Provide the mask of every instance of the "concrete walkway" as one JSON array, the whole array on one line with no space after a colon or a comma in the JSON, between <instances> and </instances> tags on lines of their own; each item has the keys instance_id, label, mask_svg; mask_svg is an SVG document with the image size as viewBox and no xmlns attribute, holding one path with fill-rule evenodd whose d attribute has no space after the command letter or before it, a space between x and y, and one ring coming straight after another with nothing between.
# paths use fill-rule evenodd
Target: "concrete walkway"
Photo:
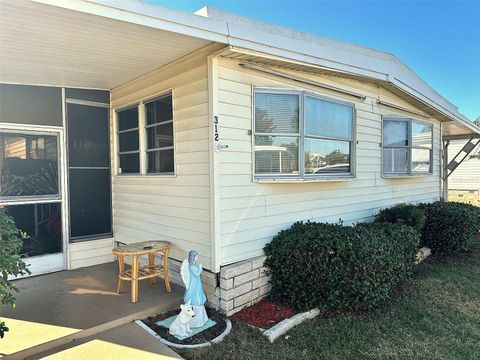
<instances>
[{"instance_id":1,"label":"concrete walkway","mask_svg":"<svg viewBox=\"0 0 480 360\"><path fill-rule=\"evenodd\" d=\"M116 294L117 278L117 263L109 263L80 269L60 272L18 280L16 283L21 292L17 296L17 308L0 308L0 316L11 329L0 342L0 353L21 359L34 358L39 354L52 354L61 351L81 351L81 349L98 349L99 343L113 351L121 346L125 354L135 350L142 352L143 348L135 347L133 342L137 341L145 347L145 351L155 355L170 356L173 352L137 326L132 321L173 309L182 302L183 289L172 283L172 293L166 294L162 280L156 286L145 280L139 283L139 302L135 304L130 303L130 286L126 282L122 294ZM93 355L91 359L102 358Z\"/></svg>"},{"instance_id":2,"label":"concrete walkway","mask_svg":"<svg viewBox=\"0 0 480 360\"><path fill-rule=\"evenodd\" d=\"M77 360L86 359L126 359L130 360L135 359L140 359L144 360L153 359L182 359L179 355L169 348L155 339L149 334L134 323L129 323L97 334L59 347L27 358L28 360L33 359L73 359Z\"/></svg>"}]
</instances>

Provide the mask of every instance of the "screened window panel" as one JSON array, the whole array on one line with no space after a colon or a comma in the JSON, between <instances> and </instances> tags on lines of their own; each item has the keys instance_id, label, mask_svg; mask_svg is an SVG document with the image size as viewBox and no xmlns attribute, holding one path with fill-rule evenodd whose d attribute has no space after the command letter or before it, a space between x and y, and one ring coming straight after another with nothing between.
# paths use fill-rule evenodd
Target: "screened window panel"
<instances>
[{"instance_id":1,"label":"screened window panel","mask_svg":"<svg viewBox=\"0 0 480 360\"><path fill-rule=\"evenodd\" d=\"M255 95L255 129L256 133L286 133L293 134L299 132L299 95L293 94L285 94L265 93L257 92Z\"/></svg>"},{"instance_id":2,"label":"screened window panel","mask_svg":"<svg viewBox=\"0 0 480 360\"><path fill-rule=\"evenodd\" d=\"M120 111L117 112L118 124L118 131L121 131L138 127L138 107L134 107Z\"/></svg>"},{"instance_id":3,"label":"screened window panel","mask_svg":"<svg viewBox=\"0 0 480 360\"><path fill-rule=\"evenodd\" d=\"M135 151L139 150L139 134L138 130L134 130L129 132L121 133L119 135L119 152Z\"/></svg>"},{"instance_id":4,"label":"screened window panel","mask_svg":"<svg viewBox=\"0 0 480 360\"><path fill-rule=\"evenodd\" d=\"M383 148L383 173L391 173L406 174L408 173L409 163L408 155L409 151L408 149L400 148Z\"/></svg>"},{"instance_id":5,"label":"screened window panel","mask_svg":"<svg viewBox=\"0 0 480 360\"><path fill-rule=\"evenodd\" d=\"M266 136L255 136L255 172L258 174L298 174L298 138L294 137Z\"/></svg>"},{"instance_id":6,"label":"screened window panel","mask_svg":"<svg viewBox=\"0 0 480 360\"><path fill-rule=\"evenodd\" d=\"M147 173L174 173L174 153L173 148L169 150L159 150L151 151L147 153L147 162L148 160L147 169Z\"/></svg>"},{"instance_id":7,"label":"screened window panel","mask_svg":"<svg viewBox=\"0 0 480 360\"><path fill-rule=\"evenodd\" d=\"M68 104L68 120L69 166L74 167L90 167L95 166L108 167L110 164L109 141L109 110L105 108L73 104Z\"/></svg>"},{"instance_id":8,"label":"screened window panel","mask_svg":"<svg viewBox=\"0 0 480 360\"><path fill-rule=\"evenodd\" d=\"M152 149L164 147L169 147L173 146L174 142L173 137L173 124L174 123L170 122L165 124L155 126L147 128L147 149Z\"/></svg>"},{"instance_id":9,"label":"screened window panel","mask_svg":"<svg viewBox=\"0 0 480 360\"><path fill-rule=\"evenodd\" d=\"M304 113L305 111L306 131L307 135L326 137L335 137L348 139L352 139L353 115L353 107L317 98L306 96Z\"/></svg>"},{"instance_id":10,"label":"screened window panel","mask_svg":"<svg viewBox=\"0 0 480 360\"><path fill-rule=\"evenodd\" d=\"M412 147L419 147L428 149L432 149L432 140L433 126L430 124L425 124L420 122L412 121Z\"/></svg>"},{"instance_id":11,"label":"screened window panel","mask_svg":"<svg viewBox=\"0 0 480 360\"><path fill-rule=\"evenodd\" d=\"M111 214L111 200L110 169L70 169L69 173L70 195L70 207L71 211L70 216L71 220L70 225L70 233L72 238L103 235L112 233Z\"/></svg>"},{"instance_id":12,"label":"screened window panel","mask_svg":"<svg viewBox=\"0 0 480 360\"><path fill-rule=\"evenodd\" d=\"M133 153L131 154L120 154L119 157L120 169L120 173L139 173L140 171L139 158L139 153Z\"/></svg>"},{"instance_id":13,"label":"screened window panel","mask_svg":"<svg viewBox=\"0 0 480 360\"><path fill-rule=\"evenodd\" d=\"M350 173L350 142L346 141L339 141L307 138L305 141L305 173L308 174L331 173Z\"/></svg>"},{"instance_id":14,"label":"screened window panel","mask_svg":"<svg viewBox=\"0 0 480 360\"><path fill-rule=\"evenodd\" d=\"M423 149L413 148L412 151L412 172L417 173L426 173L430 172L431 166L431 151L428 149Z\"/></svg>"},{"instance_id":15,"label":"screened window panel","mask_svg":"<svg viewBox=\"0 0 480 360\"><path fill-rule=\"evenodd\" d=\"M399 147L408 146L408 121L401 121L383 120L383 142L384 146L395 147Z\"/></svg>"},{"instance_id":16,"label":"screened window panel","mask_svg":"<svg viewBox=\"0 0 480 360\"><path fill-rule=\"evenodd\" d=\"M21 239L24 244L20 253L23 257L29 257L62 252L63 245L61 203L44 203L42 204L14 205L0 206L0 210L4 210L9 215L13 217L15 224L19 229L27 234L27 237Z\"/></svg>"},{"instance_id":17,"label":"screened window panel","mask_svg":"<svg viewBox=\"0 0 480 360\"><path fill-rule=\"evenodd\" d=\"M9 133L0 133L0 198L5 197L13 197L43 195L58 195L59 191L58 180L58 145L56 136L19 134Z\"/></svg>"},{"instance_id":18,"label":"screened window panel","mask_svg":"<svg viewBox=\"0 0 480 360\"><path fill-rule=\"evenodd\" d=\"M173 118L172 96L170 95L145 104L146 118L146 124L149 125L166 121L174 119Z\"/></svg>"}]
</instances>

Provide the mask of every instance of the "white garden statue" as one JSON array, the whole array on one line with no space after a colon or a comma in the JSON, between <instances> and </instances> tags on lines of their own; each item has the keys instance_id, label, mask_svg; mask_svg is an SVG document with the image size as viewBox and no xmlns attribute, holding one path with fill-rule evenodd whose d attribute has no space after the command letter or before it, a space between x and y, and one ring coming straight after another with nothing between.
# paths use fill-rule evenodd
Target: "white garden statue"
<instances>
[{"instance_id":1,"label":"white garden statue","mask_svg":"<svg viewBox=\"0 0 480 360\"><path fill-rule=\"evenodd\" d=\"M172 323L169 328L169 334L176 336L185 337L191 334L190 323L191 319L195 316L194 312L190 303L180 304L181 311Z\"/></svg>"},{"instance_id":2,"label":"white garden statue","mask_svg":"<svg viewBox=\"0 0 480 360\"><path fill-rule=\"evenodd\" d=\"M182 262L181 269L181 276L186 288L184 296L184 302L191 304L195 315L190 321L190 327L195 328L201 327L208 321L208 317L205 308L206 297L202 287L201 276L203 269L201 264L198 264L198 254L195 250L191 250L187 259Z\"/></svg>"}]
</instances>

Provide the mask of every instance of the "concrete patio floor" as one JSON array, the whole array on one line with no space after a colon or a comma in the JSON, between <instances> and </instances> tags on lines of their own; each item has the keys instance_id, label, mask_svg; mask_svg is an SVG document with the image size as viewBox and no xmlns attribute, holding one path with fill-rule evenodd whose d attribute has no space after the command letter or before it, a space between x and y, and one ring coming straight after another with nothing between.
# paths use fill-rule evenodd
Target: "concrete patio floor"
<instances>
[{"instance_id":1,"label":"concrete patio floor","mask_svg":"<svg viewBox=\"0 0 480 360\"><path fill-rule=\"evenodd\" d=\"M125 283L121 294L116 293L118 269L117 263L108 263L100 265L68 271L64 271L17 280L16 284L20 291L17 295L17 308L0 308L0 316L12 329L0 343L0 353L11 354L17 352L14 357L23 358L64 346L75 346L86 341L99 338L100 334L107 336L109 331L116 328L119 333L135 329L124 326L134 320L175 308L181 303L184 289L172 283L172 293L166 294L162 278L153 286L148 280L139 282L139 301L133 305L130 301L130 283ZM125 340L119 337L116 344ZM141 341L149 341L147 337ZM157 346L152 345L157 352Z\"/></svg>"}]
</instances>

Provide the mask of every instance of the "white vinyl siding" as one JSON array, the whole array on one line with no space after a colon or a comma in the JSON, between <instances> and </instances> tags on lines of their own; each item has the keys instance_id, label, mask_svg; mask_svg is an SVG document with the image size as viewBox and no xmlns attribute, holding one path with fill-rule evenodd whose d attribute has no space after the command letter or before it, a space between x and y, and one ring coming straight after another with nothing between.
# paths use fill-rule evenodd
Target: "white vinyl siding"
<instances>
[{"instance_id":1,"label":"white vinyl siding","mask_svg":"<svg viewBox=\"0 0 480 360\"><path fill-rule=\"evenodd\" d=\"M340 218L346 223L370 220L379 209L403 202L435 201L440 198L441 149L440 126L436 120L429 120L433 125L433 176L388 179L382 178L382 116L399 116L403 115L380 107L375 101L380 98L408 109L417 110L407 102L376 85L332 76L316 76L312 74L288 71L295 75L366 95L366 101L355 100L331 91L318 89L313 86L246 69L233 60L221 59L218 82L220 137L222 144L228 144L228 149L220 151L220 183L221 251L221 265L229 264L262 254L264 246L281 230L289 227L294 221L305 220L338 222ZM253 179L252 120L252 103L253 87L263 87L312 91L321 95L354 103L356 113L355 136L356 147L353 162L355 169L355 178L331 181L292 183L257 183Z\"/></svg>"},{"instance_id":2,"label":"white vinyl siding","mask_svg":"<svg viewBox=\"0 0 480 360\"><path fill-rule=\"evenodd\" d=\"M104 239L94 240L84 242L70 243L69 246L69 265L68 269L73 269L105 263L114 261L114 257L112 251L114 244L113 238L108 238Z\"/></svg>"},{"instance_id":3,"label":"white vinyl siding","mask_svg":"<svg viewBox=\"0 0 480 360\"><path fill-rule=\"evenodd\" d=\"M164 240L171 241L173 245L171 256L176 259L183 260L191 248L199 252L199 260L206 268L210 268L210 207L209 144L207 58L209 49L205 49L111 91L112 108L127 106L148 99L155 100L167 89L172 89L173 100L175 157L175 175L168 176L155 174L123 176L114 176L112 185L113 191L114 240L128 243L145 240Z\"/></svg>"}]
</instances>

